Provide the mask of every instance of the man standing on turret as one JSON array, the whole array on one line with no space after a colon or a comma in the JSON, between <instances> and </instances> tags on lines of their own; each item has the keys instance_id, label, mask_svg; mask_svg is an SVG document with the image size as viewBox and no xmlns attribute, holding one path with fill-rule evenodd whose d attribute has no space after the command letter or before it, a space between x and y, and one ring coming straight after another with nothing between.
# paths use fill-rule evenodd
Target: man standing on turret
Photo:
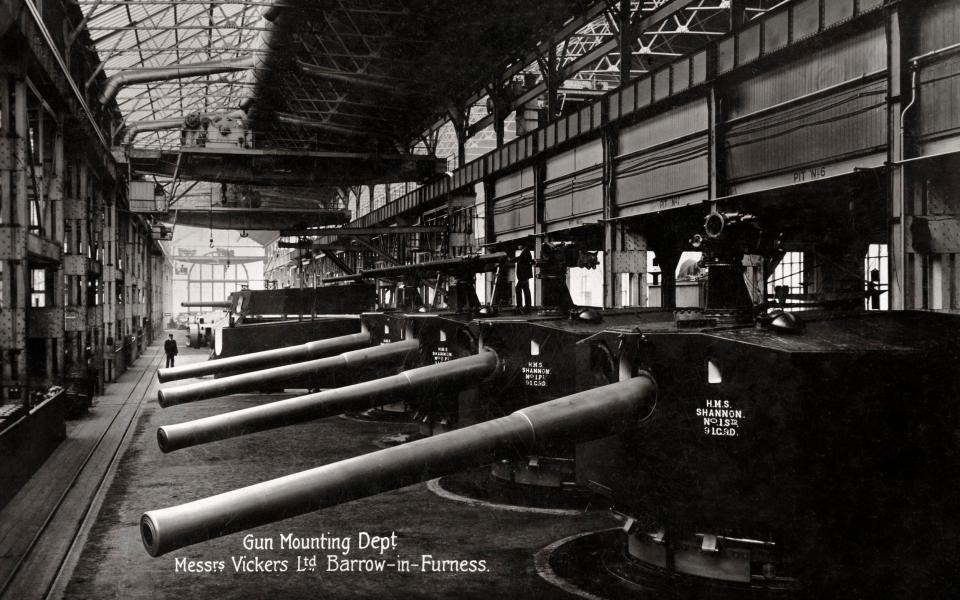
<instances>
[{"instance_id":1,"label":"man standing on turret","mask_svg":"<svg viewBox=\"0 0 960 600\"><path fill-rule=\"evenodd\" d=\"M520 252L516 258L516 307L519 312L524 312L531 308L532 302L529 281L533 276L533 265L534 261L527 242L523 240L519 247Z\"/></svg>"},{"instance_id":2,"label":"man standing on turret","mask_svg":"<svg viewBox=\"0 0 960 600\"><path fill-rule=\"evenodd\" d=\"M166 367L174 367L175 357L178 353L178 348L173 334L169 334L169 339L164 342L164 349L166 356Z\"/></svg>"}]
</instances>

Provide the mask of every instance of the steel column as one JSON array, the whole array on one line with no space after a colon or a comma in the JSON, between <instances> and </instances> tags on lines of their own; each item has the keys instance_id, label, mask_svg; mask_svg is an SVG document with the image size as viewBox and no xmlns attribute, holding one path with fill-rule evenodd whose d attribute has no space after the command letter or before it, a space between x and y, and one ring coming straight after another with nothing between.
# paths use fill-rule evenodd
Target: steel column
<instances>
[{"instance_id":1,"label":"steel column","mask_svg":"<svg viewBox=\"0 0 960 600\"><path fill-rule=\"evenodd\" d=\"M922 308L922 295L913 288L918 274L922 277L922 267L919 273L910 266L911 254L907 249L907 220L909 212L910 185L907 164L896 164L911 155L907 141L910 129L909 113L905 119L904 111L913 101L912 75L908 59L913 38L912 23L899 11L898 4L887 8L886 32L887 36L888 68L888 162L896 166L890 170L889 202L889 288L891 309Z\"/></svg>"}]
</instances>

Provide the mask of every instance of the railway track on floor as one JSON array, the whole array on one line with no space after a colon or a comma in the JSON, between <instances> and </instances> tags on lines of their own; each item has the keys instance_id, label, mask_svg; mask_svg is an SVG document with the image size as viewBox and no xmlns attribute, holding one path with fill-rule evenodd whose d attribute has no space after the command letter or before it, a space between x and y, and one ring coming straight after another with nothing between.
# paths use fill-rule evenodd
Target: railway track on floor
<instances>
[{"instance_id":1,"label":"railway track on floor","mask_svg":"<svg viewBox=\"0 0 960 600\"><path fill-rule=\"evenodd\" d=\"M44 599L58 597L65 587L72 568L65 568L75 564L82 549L82 542L98 513L106 492L113 480L113 476L138 422L149 394L154 386L153 375L159 366L163 353L154 348L155 355L149 358L149 363L138 376L126 401L118 408L73 474L70 481L51 508L26 548L0 586L0 599L23 600L38 598ZM75 500L81 500L80 519L70 519L73 529L69 531L66 551L59 556L37 557L37 551L46 534L53 534L50 528L61 514L61 510ZM91 475L97 479L94 491L78 498L70 498L71 494L82 493L77 490L86 470L96 462L105 463ZM47 568L28 572L24 567L37 559ZM55 564L56 570L51 577L50 568ZM61 543L54 551L58 549L64 548ZM133 410L129 410L133 401Z\"/></svg>"}]
</instances>

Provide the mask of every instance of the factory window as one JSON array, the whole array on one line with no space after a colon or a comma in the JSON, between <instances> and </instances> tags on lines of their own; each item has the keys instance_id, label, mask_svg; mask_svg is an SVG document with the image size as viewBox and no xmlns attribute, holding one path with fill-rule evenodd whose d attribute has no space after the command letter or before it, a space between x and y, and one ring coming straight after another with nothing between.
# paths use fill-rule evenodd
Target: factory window
<instances>
[{"instance_id":1,"label":"factory window","mask_svg":"<svg viewBox=\"0 0 960 600\"><path fill-rule=\"evenodd\" d=\"M889 297L888 244L870 244L864 263L866 292L865 306L866 310L887 310L889 306Z\"/></svg>"},{"instance_id":2,"label":"factory window","mask_svg":"<svg viewBox=\"0 0 960 600\"><path fill-rule=\"evenodd\" d=\"M48 305L52 299L52 285L48 285L47 269L31 269L30 294L30 306L35 307L44 307Z\"/></svg>"},{"instance_id":3,"label":"factory window","mask_svg":"<svg viewBox=\"0 0 960 600\"><path fill-rule=\"evenodd\" d=\"M29 230L37 232L41 232L41 219L39 205L38 201L31 192L30 198L31 198L29 205L30 213L30 219ZM29 189L33 190L33 184L30 182ZM27 179L32 182L32 179Z\"/></svg>"},{"instance_id":4,"label":"factory window","mask_svg":"<svg viewBox=\"0 0 960 600\"><path fill-rule=\"evenodd\" d=\"M568 270L568 284L573 302L581 306L602 306L603 282L603 271L600 267L592 269L573 267ZM601 265L603 264L603 252L598 252L597 257Z\"/></svg>"},{"instance_id":5,"label":"factory window","mask_svg":"<svg viewBox=\"0 0 960 600\"><path fill-rule=\"evenodd\" d=\"M805 300L806 283L804 273L804 254L800 252L787 252L775 269L773 274L767 281L767 300L772 301L777 299L778 287L784 296L785 305L800 304Z\"/></svg>"},{"instance_id":6,"label":"factory window","mask_svg":"<svg viewBox=\"0 0 960 600\"><path fill-rule=\"evenodd\" d=\"M195 264L190 267L188 274L188 301L224 301L231 292L238 291L244 286L249 286L248 274L245 265Z\"/></svg>"}]
</instances>

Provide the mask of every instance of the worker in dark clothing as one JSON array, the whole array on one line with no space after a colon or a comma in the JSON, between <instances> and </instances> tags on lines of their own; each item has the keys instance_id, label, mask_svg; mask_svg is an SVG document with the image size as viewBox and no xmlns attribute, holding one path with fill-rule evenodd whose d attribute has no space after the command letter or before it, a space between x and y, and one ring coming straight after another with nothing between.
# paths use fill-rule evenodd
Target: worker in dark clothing
<instances>
[{"instance_id":1,"label":"worker in dark clothing","mask_svg":"<svg viewBox=\"0 0 960 600\"><path fill-rule=\"evenodd\" d=\"M520 252L516 259L516 306L518 311L524 312L532 306L531 293L529 286L529 281L533 276L533 265L534 261L527 242L520 243Z\"/></svg>"},{"instance_id":2,"label":"worker in dark clothing","mask_svg":"<svg viewBox=\"0 0 960 600\"><path fill-rule=\"evenodd\" d=\"M164 349L166 356L166 367L174 367L175 357L178 353L178 348L174 339L174 335L170 333L169 338L164 344Z\"/></svg>"}]
</instances>

